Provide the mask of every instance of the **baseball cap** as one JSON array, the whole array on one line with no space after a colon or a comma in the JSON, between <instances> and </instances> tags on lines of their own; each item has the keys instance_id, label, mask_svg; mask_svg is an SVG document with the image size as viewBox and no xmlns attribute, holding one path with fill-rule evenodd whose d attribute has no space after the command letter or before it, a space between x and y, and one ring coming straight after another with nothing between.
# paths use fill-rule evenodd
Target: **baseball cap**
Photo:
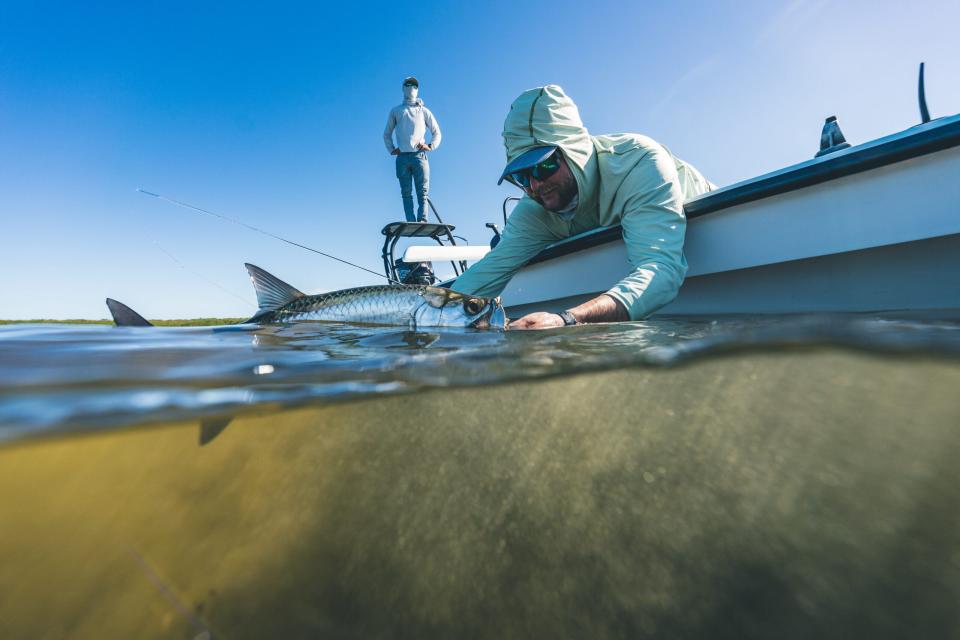
<instances>
[{"instance_id":1,"label":"baseball cap","mask_svg":"<svg viewBox=\"0 0 960 640\"><path fill-rule=\"evenodd\" d=\"M525 152L507 164L503 171L497 184L501 184L506 177L515 172L537 165L551 155L557 148L556 146L539 146Z\"/></svg>"}]
</instances>

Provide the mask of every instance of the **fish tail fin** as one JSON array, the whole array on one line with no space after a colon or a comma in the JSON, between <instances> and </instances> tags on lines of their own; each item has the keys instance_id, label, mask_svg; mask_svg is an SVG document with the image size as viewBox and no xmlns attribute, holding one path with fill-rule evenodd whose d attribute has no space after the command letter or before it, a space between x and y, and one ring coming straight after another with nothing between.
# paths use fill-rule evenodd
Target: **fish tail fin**
<instances>
[{"instance_id":1,"label":"fish tail fin","mask_svg":"<svg viewBox=\"0 0 960 640\"><path fill-rule=\"evenodd\" d=\"M249 263L244 263L255 288L259 308L254 317L273 311L300 297L304 297L305 294L262 269Z\"/></svg>"},{"instance_id":2,"label":"fish tail fin","mask_svg":"<svg viewBox=\"0 0 960 640\"><path fill-rule=\"evenodd\" d=\"M154 326L150 322L126 305L114 299L107 298L106 302L116 326Z\"/></svg>"},{"instance_id":3,"label":"fish tail fin","mask_svg":"<svg viewBox=\"0 0 960 640\"><path fill-rule=\"evenodd\" d=\"M206 419L202 421L200 425L198 442L200 446L206 445L219 435L228 425L232 420L232 416L228 417Z\"/></svg>"}]
</instances>

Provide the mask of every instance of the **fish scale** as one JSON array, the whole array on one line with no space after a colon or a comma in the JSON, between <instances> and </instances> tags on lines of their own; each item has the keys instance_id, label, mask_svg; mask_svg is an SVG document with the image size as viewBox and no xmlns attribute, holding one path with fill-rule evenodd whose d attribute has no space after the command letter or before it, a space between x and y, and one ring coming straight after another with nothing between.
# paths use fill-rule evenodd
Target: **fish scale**
<instances>
[{"instance_id":1,"label":"fish scale","mask_svg":"<svg viewBox=\"0 0 960 640\"><path fill-rule=\"evenodd\" d=\"M409 285L391 285L348 289L327 294L307 295L297 298L270 314L265 314L260 321L295 321L304 320L370 322L380 324L391 324L402 325L413 321L412 311L421 300L426 287Z\"/></svg>"}]
</instances>

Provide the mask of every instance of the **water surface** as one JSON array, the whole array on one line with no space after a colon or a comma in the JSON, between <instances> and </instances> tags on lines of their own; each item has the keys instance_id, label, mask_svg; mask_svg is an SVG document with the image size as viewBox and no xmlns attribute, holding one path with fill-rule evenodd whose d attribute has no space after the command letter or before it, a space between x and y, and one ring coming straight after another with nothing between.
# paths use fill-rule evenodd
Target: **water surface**
<instances>
[{"instance_id":1,"label":"water surface","mask_svg":"<svg viewBox=\"0 0 960 640\"><path fill-rule=\"evenodd\" d=\"M23 326L0 330L0 548L0 637L33 638L452 638L739 638L960 637L960 466L958 325L942 321L857 317L733 318L714 322L668 320L542 332L406 331L320 324L230 330Z\"/></svg>"},{"instance_id":2,"label":"water surface","mask_svg":"<svg viewBox=\"0 0 960 640\"><path fill-rule=\"evenodd\" d=\"M106 427L239 412L262 405L293 406L439 388L494 384L626 367L670 367L735 352L824 347L854 349L906 356L931 355L954 358L960 355L960 324L941 320L899 320L860 316L737 317L720 320L658 320L532 332L501 332L466 329L429 329L420 331L326 323L302 323L286 325L179 328L122 328L102 326L30 325L0 326L0 441L55 431Z\"/></svg>"}]
</instances>

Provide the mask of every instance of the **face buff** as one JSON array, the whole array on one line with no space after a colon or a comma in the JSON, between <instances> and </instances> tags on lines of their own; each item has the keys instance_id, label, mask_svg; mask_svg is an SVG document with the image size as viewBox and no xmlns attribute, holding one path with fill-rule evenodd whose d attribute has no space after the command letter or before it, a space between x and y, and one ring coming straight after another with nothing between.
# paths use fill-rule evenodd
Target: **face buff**
<instances>
[{"instance_id":1,"label":"face buff","mask_svg":"<svg viewBox=\"0 0 960 640\"><path fill-rule=\"evenodd\" d=\"M575 215L577 207L579 203L579 194L576 194L571 200L569 204L560 211L551 212L559 216L568 222L572 220Z\"/></svg>"},{"instance_id":2,"label":"face buff","mask_svg":"<svg viewBox=\"0 0 960 640\"><path fill-rule=\"evenodd\" d=\"M407 85L403 85L403 92L405 101L409 103L413 103L417 100L418 92L418 87Z\"/></svg>"}]
</instances>

